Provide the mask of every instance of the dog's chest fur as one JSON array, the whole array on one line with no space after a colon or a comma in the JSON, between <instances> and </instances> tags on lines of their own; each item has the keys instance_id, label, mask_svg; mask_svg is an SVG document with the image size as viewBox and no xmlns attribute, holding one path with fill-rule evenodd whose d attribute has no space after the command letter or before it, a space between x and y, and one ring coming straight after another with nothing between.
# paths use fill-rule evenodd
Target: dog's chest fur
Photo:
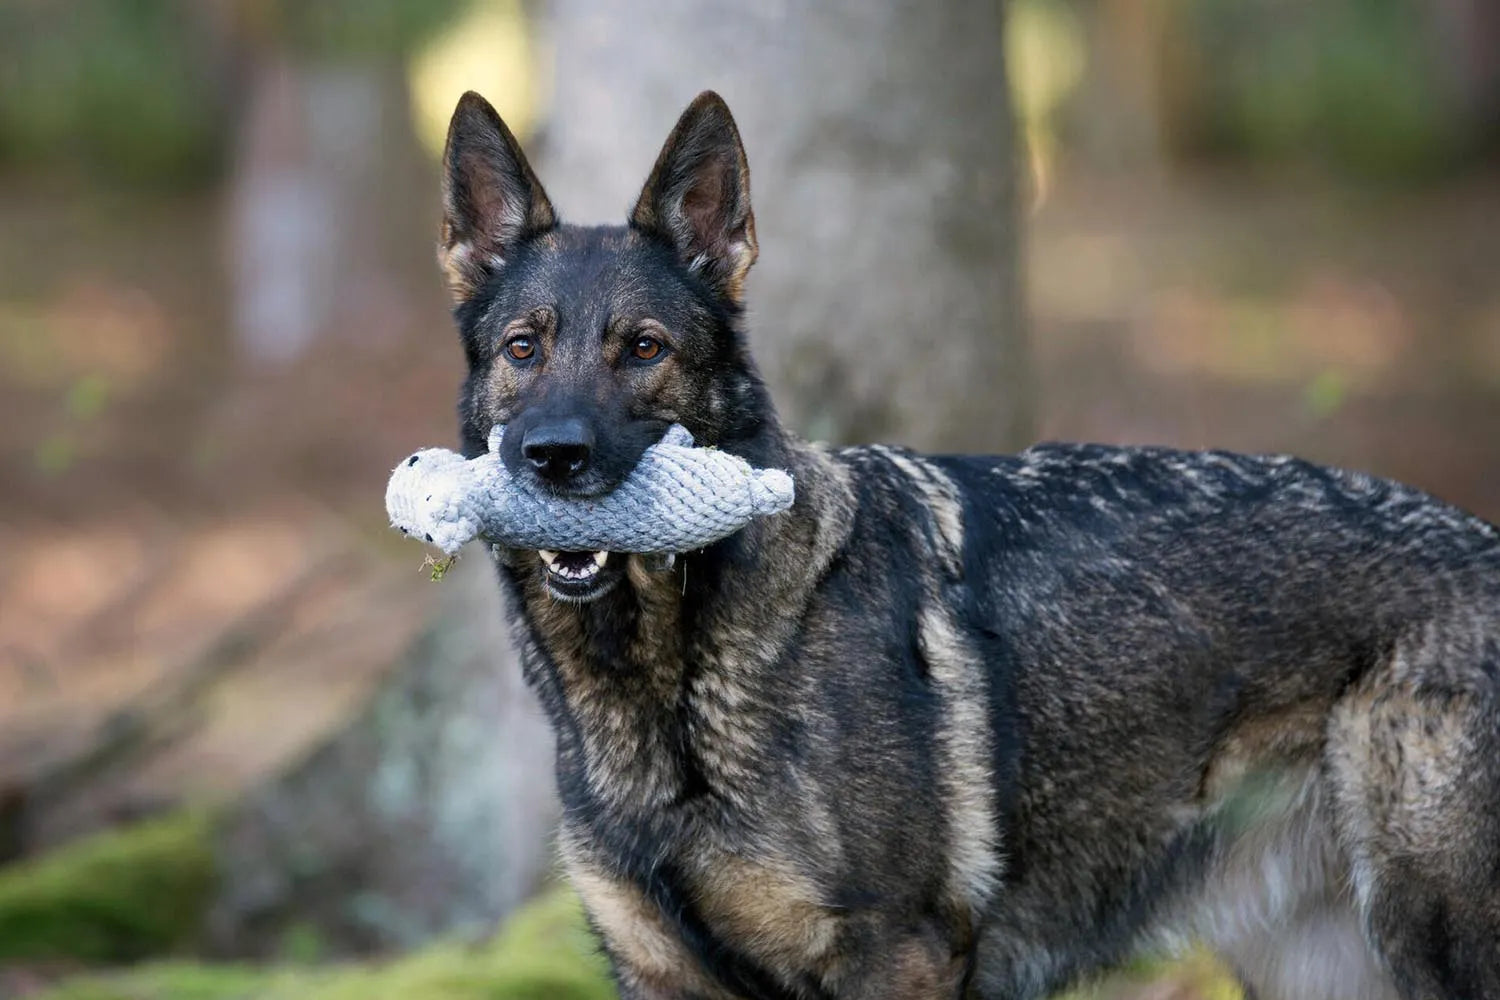
<instances>
[{"instance_id":1,"label":"dog's chest fur","mask_svg":"<svg viewBox=\"0 0 1500 1000\"><path fill-rule=\"evenodd\" d=\"M999 875L982 665L942 592L956 566L962 531L952 486L933 465L882 448L832 457L820 451L800 452L799 507L788 517L756 526L714 560L680 562L677 573L653 574L632 557L622 599L579 607L552 602L531 575L511 575L523 614L525 663L556 727L566 869L620 967L665 995L818 996L840 984L863 996L861 953L900 950L891 982L916 984L961 978L950 944L966 940Z\"/></svg>"},{"instance_id":2,"label":"dog's chest fur","mask_svg":"<svg viewBox=\"0 0 1500 1000\"><path fill-rule=\"evenodd\" d=\"M565 810L563 848L569 874L612 950L628 952L628 964L639 976L658 970L661 985L715 996L720 987L702 976L702 951L733 940L751 961L714 963L719 977L764 994L764 970L830 972L844 909L828 897L824 868L836 865L838 835L818 805L826 796L785 752L802 739L803 715L792 708L809 702L808 675L778 663L806 628L800 613L847 526L847 517L800 516L746 532L740 549L712 562L680 560L671 572L650 572L640 557L627 557L626 593L580 606L554 601L534 573L510 572L511 595L524 610L520 634L525 667L553 722L558 742L558 777ZM809 476L798 505L815 508L848 506L841 475ZM741 572L757 551L774 545L782 572Z\"/></svg>"},{"instance_id":3,"label":"dog's chest fur","mask_svg":"<svg viewBox=\"0 0 1500 1000\"><path fill-rule=\"evenodd\" d=\"M744 808L779 766L770 756L776 726L785 724L784 699L795 692L795 678L776 676L770 668L796 631L796 618L771 614L769 605L737 601L732 619L683 597L685 564L668 573L650 573L638 557L629 556L627 573L628 599L574 606L549 599L535 579L522 581L528 623L526 658L558 731L565 795L574 794L618 817L638 812L649 816L704 796L730 810ZM725 579L718 586L732 589L745 584Z\"/></svg>"},{"instance_id":4,"label":"dog's chest fur","mask_svg":"<svg viewBox=\"0 0 1500 1000\"><path fill-rule=\"evenodd\" d=\"M633 558L629 577L640 615L616 649L599 648L599 633L578 629L579 617L539 622L548 635L552 673L565 723L559 727L559 774L565 804L564 865L598 929L629 970L657 989L720 996L721 982L707 978L691 942L735 941L754 967L717 969L720 977L763 993L759 969L827 971L841 917L824 903L821 888L796 863L784 839L797 824L792 817L769 815L754 803L803 801L792 788L776 789L788 776L770 753L783 741L774 730L787 724L782 706L791 694L768 673L790 626L763 620L734 630L732 642L693 642L683 632L679 574L647 574Z\"/></svg>"},{"instance_id":5,"label":"dog's chest fur","mask_svg":"<svg viewBox=\"0 0 1500 1000\"><path fill-rule=\"evenodd\" d=\"M883 740L924 741L926 735L894 731L895 713L871 709L864 685L849 686L849 712L829 703L830 678L853 678L848 666L884 653L843 636L844 622L812 593L850 529L853 499L845 469L818 453L800 457L820 473L799 477L799 512L744 534L745 551L721 553L712 565L681 561L675 573L648 573L637 558L628 563L628 599L579 607L552 603L529 576L510 577L523 608L524 660L558 734L558 778L564 804L564 863L596 926L629 975L656 978L642 984L671 995L781 997L795 983L812 995L853 975L851 942L882 935L889 887L864 873L900 873L900 885L920 888L909 907L955 912L941 921L963 921L949 902L944 853L893 849L883 818L854 804L865 796L895 803L895 787L922 786L929 761L897 759ZM903 651L942 673L952 637L924 634ZM945 810L931 789L903 804L927 826ZM913 953L913 975L927 975L931 955ZM850 728L866 734L868 752L846 737ZM892 642L877 630L868 643ZM913 668L912 685L927 685ZM836 770L831 754L845 754Z\"/></svg>"}]
</instances>

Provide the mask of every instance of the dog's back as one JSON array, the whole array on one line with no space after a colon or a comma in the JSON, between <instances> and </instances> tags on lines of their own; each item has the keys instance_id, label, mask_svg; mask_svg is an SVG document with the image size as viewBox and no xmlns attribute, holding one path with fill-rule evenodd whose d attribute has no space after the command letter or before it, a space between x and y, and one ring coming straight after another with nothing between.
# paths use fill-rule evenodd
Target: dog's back
<instances>
[{"instance_id":1,"label":"dog's back","mask_svg":"<svg viewBox=\"0 0 1500 1000\"><path fill-rule=\"evenodd\" d=\"M1391 978L1411 996L1500 996L1500 753L1500 531L1419 492L1387 481L1289 459L1091 446L1043 446L1013 458L923 457L881 449L849 453L866 474L926 497L935 592L947 594L985 649L989 699L1009 707L1002 730L1020 735L994 792L1015 798L1002 845L1007 871L980 945L978 981L999 997L1053 982L1072 965L1096 965L1151 934L1208 939L1267 997L1393 997ZM954 575L942 587L944 550Z\"/></svg>"}]
</instances>

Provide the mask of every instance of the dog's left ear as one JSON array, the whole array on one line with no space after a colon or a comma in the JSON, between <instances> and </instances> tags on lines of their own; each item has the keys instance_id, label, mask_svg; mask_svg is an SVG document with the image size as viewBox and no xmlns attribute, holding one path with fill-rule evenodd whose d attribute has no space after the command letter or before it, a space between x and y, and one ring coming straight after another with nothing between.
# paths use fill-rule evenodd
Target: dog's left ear
<instances>
[{"instance_id":1,"label":"dog's left ear","mask_svg":"<svg viewBox=\"0 0 1500 1000\"><path fill-rule=\"evenodd\" d=\"M455 302L463 303L524 241L557 225L552 205L515 138L493 107L476 92L463 94L451 119L443 160L443 215L438 256Z\"/></svg>"},{"instance_id":2,"label":"dog's left ear","mask_svg":"<svg viewBox=\"0 0 1500 1000\"><path fill-rule=\"evenodd\" d=\"M715 92L707 91L699 95L684 112L664 145L629 220L633 227L666 239L675 247L681 261L730 302L740 303L743 281L758 253L750 199L748 166L738 130L726 104Z\"/></svg>"}]
</instances>

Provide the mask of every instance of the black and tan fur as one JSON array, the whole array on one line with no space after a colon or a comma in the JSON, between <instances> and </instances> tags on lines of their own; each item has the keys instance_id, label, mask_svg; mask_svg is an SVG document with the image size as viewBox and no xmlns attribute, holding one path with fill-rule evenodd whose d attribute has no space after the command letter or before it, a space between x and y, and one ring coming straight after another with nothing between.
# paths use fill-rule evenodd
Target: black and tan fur
<instances>
[{"instance_id":1,"label":"black and tan fur","mask_svg":"<svg viewBox=\"0 0 1500 1000\"><path fill-rule=\"evenodd\" d=\"M562 226L514 139L482 98L462 100L449 133L442 250L471 371L459 401L465 447L479 452L492 423L509 422L506 461L574 496L608 491L671 421L682 421L699 440L795 475L796 506L664 571L615 553L588 588L559 591L537 552L499 554L527 673L556 729L564 860L629 998L1033 998L1139 950L1199 939L1220 950L1261 1000L1500 997L1500 533L1489 525L1401 485L1287 458L1053 444L1005 457L926 456L880 446L832 450L802 442L779 426L740 329L743 280L757 253L745 158L727 107L707 93L685 111L624 228Z\"/></svg>"}]
</instances>

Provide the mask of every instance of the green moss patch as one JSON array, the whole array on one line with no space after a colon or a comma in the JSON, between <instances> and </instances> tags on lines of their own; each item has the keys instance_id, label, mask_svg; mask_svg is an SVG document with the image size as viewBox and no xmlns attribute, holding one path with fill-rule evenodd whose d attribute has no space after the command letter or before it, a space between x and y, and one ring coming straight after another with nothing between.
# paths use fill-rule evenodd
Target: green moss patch
<instances>
[{"instance_id":1,"label":"green moss patch","mask_svg":"<svg viewBox=\"0 0 1500 1000\"><path fill-rule=\"evenodd\" d=\"M606 966L586 928L576 898L567 891L546 894L518 912L495 939L481 946L434 945L392 962L317 968L256 969L231 965L157 964L117 973L78 978L61 984L40 1000L613 1000L615 995Z\"/></svg>"},{"instance_id":2,"label":"green moss patch","mask_svg":"<svg viewBox=\"0 0 1500 1000\"><path fill-rule=\"evenodd\" d=\"M265 991L273 977L272 973L238 966L183 963L155 965L131 972L104 977L81 978L67 982L47 993L44 1000L253 1000Z\"/></svg>"},{"instance_id":3,"label":"green moss patch","mask_svg":"<svg viewBox=\"0 0 1500 1000\"><path fill-rule=\"evenodd\" d=\"M1112 974L1098 981L1055 996L1051 1000L1114 1000L1118 998L1151 996L1176 997L1185 1000L1244 1000L1242 991L1233 977L1221 962L1206 951L1195 950L1180 958L1160 958L1144 957L1133 960Z\"/></svg>"},{"instance_id":4,"label":"green moss patch","mask_svg":"<svg viewBox=\"0 0 1500 1000\"><path fill-rule=\"evenodd\" d=\"M0 962L61 960L89 963L118 963L180 951L194 943L213 888L214 866L209 840L209 817L205 814L190 811L118 831L95 835L47 854L0 869Z\"/></svg>"}]
</instances>

